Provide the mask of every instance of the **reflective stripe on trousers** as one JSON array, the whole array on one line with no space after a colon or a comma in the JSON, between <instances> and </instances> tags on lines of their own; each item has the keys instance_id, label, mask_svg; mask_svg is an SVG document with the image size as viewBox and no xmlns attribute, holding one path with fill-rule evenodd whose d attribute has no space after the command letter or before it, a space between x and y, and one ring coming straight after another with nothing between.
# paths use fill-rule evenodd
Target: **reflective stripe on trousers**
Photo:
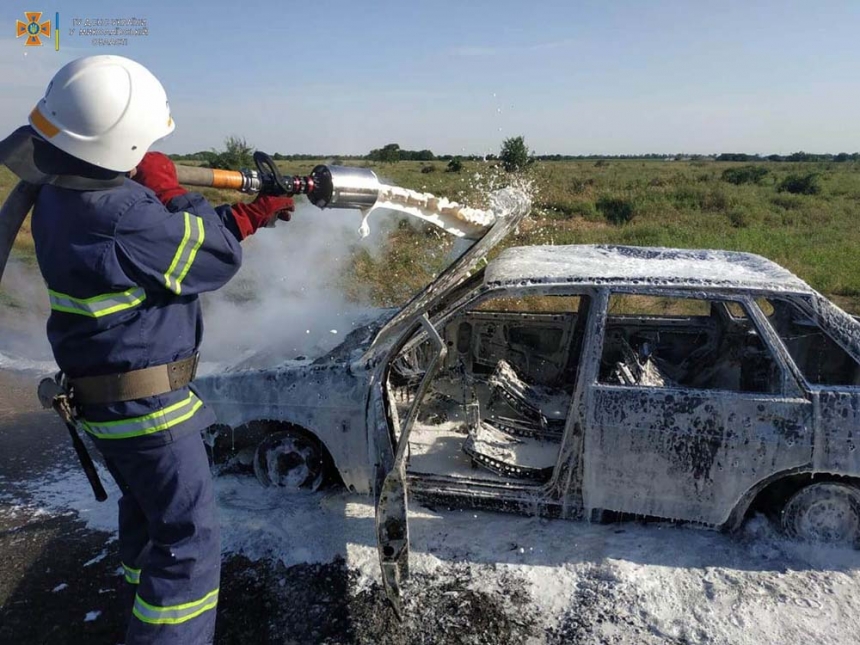
<instances>
[{"instance_id":1,"label":"reflective stripe on trousers","mask_svg":"<svg viewBox=\"0 0 860 645\"><path fill-rule=\"evenodd\" d=\"M179 402L146 415L106 422L93 422L81 420L82 427L90 434L100 439L122 439L147 435L168 429L188 420L202 407L203 402L190 391L188 397Z\"/></svg>"},{"instance_id":2,"label":"reflective stripe on trousers","mask_svg":"<svg viewBox=\"0 0 860 645\"><path fill-rule=\"evenodd\" d=\"M136 585L140 583L140 578L141 570L132 568L127 565L123 561L122 566L123 570L125 579L128 583Z\"/></svg>"},{"instance_id":3,"label":"reflective stripe on trousers","mask_svg":"<svg viewBox=\"0 0 860 645\"><path fill-rule=\"evenodd\" d=\"M135 598L133 612L134 616L145 623L154 624L181 624L204 613L217 607L219 588L192 602L162 607L150 604L141 599L138 593Z\"/></svg>"}]
</instances>

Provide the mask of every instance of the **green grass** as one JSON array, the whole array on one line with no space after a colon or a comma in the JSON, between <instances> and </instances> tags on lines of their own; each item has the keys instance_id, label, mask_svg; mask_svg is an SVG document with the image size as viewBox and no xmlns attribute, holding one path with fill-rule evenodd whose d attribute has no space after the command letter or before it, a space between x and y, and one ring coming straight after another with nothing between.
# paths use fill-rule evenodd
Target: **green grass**
<instances>
[{"instance_id":1,"label":"green grass","mask_svg":"<svg viewBox=\"0 0 860 645\"><path fill-rule=\"evenodd\" d=\"M761 163L769 172L756 182L736 184L722 179L726 169L751 166L739 163L614 160L601 164L591 161L537 162L526 171L534 186L534 208L531 216L504 245L610 243L727 249L759 253L788 268L852 313L860 313L860 174L859 163ZM381 254L356 253L342 283L350 298L380 305L398 305L429 281L443 265L452 241L433 231L401 226L392 234ZM480 206L485 201L487 192L510 179L493 164L465 161L462 173L445 173L446 162L352 163L372 168L384 181ZM810 195L778 191L789 176L804 176L815 172L822 192ZM279 162L284 174L307 174L318 161ZM16 254L33 255L28 227L16 240ZM237 200L236 193L203 190L205 196L218 204ZM0 197L14 185L13 176L0 167ZM421 173L425 165L434 165L435 172Z\"/></svg>"},{"instance_id":2,"label":"green grass","mask_svg":"<svg viewBox=\"0 0 860 645\"><path fill-rule=\"evenodd\" d=\"M860 313L860 176L860 163L761 163L769 172L756 182L736 184L721 179L727 169L751 164L707 162L613 161L599 165L591 161L536 163L527 171L535 186L533 214L519 232L504 242L503 246L545 244L614 243L649 246L728 249L761 254L788 268L852 313ZM372 167L381 175L401 185L455 198L478 199L482 184L499 183L494 169L487 164L467 162L461 174L444 173L441 161L436 173L420 174L421 162L403 162ZM356 282L373 285L392 281L386 271L387 255L398 260L402 274L405 250L415 250L419 238L401 233L380 258L356 258ZM387 284L384 297L373 298L377 303L394 304L411 294L415 285L431 280L431 274L413 254L409 282L400 289ZM819 172L822 192L816 195L798 195L777 191L786 177ZM430 244L431 252L438 255L438 247Z\"/></svg>"}]
</instances>

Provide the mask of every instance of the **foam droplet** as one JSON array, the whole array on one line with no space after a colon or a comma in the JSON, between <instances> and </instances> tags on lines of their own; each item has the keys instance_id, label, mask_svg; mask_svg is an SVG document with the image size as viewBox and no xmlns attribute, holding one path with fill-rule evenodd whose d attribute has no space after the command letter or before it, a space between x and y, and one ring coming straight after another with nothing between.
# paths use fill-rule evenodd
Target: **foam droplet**
<instances>
[{"instance_id":1,"label":"foam droplet","mask_svg":"<svg viewBox=\"0 0 860 645\"><path fill-rule=\"evenodd\" d=\"M371 230L368 221L369 216L373 209L362 210L362 221L358 231L359 234L362 239L367 238L370 234Z\"/></svg>"}]
</instances>

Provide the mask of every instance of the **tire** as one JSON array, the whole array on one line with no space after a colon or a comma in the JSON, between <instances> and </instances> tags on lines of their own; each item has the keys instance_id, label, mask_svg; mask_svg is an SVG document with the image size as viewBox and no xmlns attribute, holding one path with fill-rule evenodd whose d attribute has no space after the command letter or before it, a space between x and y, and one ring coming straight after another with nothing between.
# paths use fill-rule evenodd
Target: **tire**
<instances>
[{"instance_id":1,"label":"tire","mask_svg":"<svg viewBox=\"0 0 860 645\"><path fill-rule=\"evenodd\" d=\"M798 491L787 501L781 513L781 525L785 534L800 541L823 543L860 548L860 490L852 485L834 482L823 482L807 486Z\"/></svg>"},{"instance_id":2,"label":"tire","mask_svg":"<svg viewBox=\"0 0 860 645\"><path fill-rule=\"evenodd\" d=\"M253 462L255 475L262 485L267 487L276 486L290 490L304 490L317 491L325 480L327 472L325 453L321 445L314 437L298 432L287 430L271 434L264 438L256 448Z\"/></svg>"}]
</instances>

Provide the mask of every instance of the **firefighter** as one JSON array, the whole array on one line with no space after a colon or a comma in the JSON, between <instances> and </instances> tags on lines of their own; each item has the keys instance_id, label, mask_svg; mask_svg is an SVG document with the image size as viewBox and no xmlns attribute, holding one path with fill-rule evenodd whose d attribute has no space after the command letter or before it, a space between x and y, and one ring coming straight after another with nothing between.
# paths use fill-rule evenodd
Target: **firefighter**
<instances>
[{"instance_id":1,"label":"firefighter","mask_svg":"<svg viewBox=\"0 0 860 645\"><path fill-rule=\"evenodd\" d=\"M212 643L219 590L220 534L209 464L201 432L216 420L191 386L203 329L198 294L222 288L239 269L242 256L240 241L276 218L288 220L294 205L287 197L258 196L252 203L213 207L199 194L186 192L178 183L173 163L161 153L147 152L153 143L175 130L164 87L145 67L125 57L97 55L76 60L58 71L29 119L39 152L64 179L41 188L31 219L38 263L49 292L51 312L46 328L56 362L66 377L81 426L89 433L123 494L119 502L119 538L121 561L129 590L127 644Z\"/></svg>"}]
</instances>

